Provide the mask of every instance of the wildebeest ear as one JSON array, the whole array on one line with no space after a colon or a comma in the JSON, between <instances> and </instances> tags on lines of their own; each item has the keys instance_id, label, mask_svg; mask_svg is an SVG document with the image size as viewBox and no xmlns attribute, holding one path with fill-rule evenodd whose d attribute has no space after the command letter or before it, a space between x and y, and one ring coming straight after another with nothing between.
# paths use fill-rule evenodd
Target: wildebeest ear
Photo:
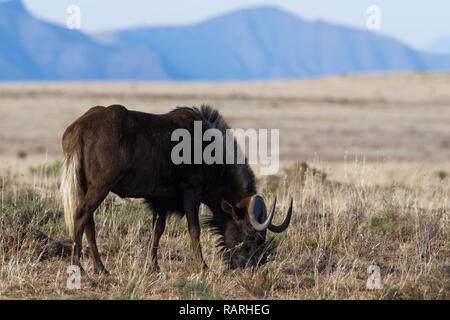
<instances>
[{"instance_id":1,"label":"wildebeest ear","mask_svg":"<svg viewBox=\"0 0 450 320\"><path fill-rule=\"evenodd\" d=\"M221 203L221 207L223 211L231 215L232 213L233 215L233 210L234 210L232 205L227 201L226 200L222 200Z\"/></svg>"},{"instance_id":2,"label":"wildebeest ear","mask_svg":"<svg viewBox=\"0 0 450 320\"><path fill-rule=\"evenodd\" d=\"M222 200L221 203L221 207L223 211L231 216L236 221L240 220L239 219L238 216L237 216L233 206L227 201L226 200Z\"/></svg>"},{"instance_id":3,"label":"wildebeest ear","mask_svg":"<svg viewBox=\"0 0 450 320\"><path fill-rule=\"evenodd\" d=\"M248 208L251 200L251 196L250 196L248 197L247 197L243 199L236 204L236 207L241 209Z\"/></svg>"}]
</instances>

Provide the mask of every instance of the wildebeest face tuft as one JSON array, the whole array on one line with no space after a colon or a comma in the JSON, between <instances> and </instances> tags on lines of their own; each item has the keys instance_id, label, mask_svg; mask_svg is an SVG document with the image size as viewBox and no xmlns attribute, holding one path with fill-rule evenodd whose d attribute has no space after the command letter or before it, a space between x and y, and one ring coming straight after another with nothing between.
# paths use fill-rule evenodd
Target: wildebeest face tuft
<instances>
[{"instance_id":1,"label":"wildebeest face tuft","mask_svg":"<svg viewBox=\"0 0 450 320\"><path fill-rule=\"evenodd\" d=\"M222 202L222 210L233 218L227 221L223 236L223 244L227 253L227 258L230 268L241 268L258 266L266 263L268 255L274 248L272 241L266 241L266 229L272 230L273 227L274 232L282 232L288 227L292 211L292 203L284 222L281 226L275 226L271 224L275 209L276 199L273 204L271 212L268 217L265 204L263 198L258 196L244 198L234 206L224 200Z\"/></svg>"}]
</instances>

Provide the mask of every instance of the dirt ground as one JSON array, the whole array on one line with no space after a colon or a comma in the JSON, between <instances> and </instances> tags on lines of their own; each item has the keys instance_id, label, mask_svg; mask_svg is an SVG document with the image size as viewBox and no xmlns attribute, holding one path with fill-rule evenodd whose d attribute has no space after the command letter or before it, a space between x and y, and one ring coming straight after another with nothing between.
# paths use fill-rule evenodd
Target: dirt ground
<instances>
[{"instance_id":1,"label":"dirt ground","mask_svg":"<svg viewBox=\"0 0 450 320\"><path fill-rule=\"evenodd\" d=\"M357 156L367 161L410 162L447 162L450 158L450 74L435 74L413 73L407 74L353 75L297 81L194 83L150 83L146 82L68 83L0 83L0 158L16 165L17 156L59 157L61 153L60 141L65 128L73 121L91 107L101 105L121 104L131 109L154 113L164 113L177 106L208 104L219 109L233 128L280 128L280 160L317 160L338 162L352 160Z\"/></svg>"}]
</instances>

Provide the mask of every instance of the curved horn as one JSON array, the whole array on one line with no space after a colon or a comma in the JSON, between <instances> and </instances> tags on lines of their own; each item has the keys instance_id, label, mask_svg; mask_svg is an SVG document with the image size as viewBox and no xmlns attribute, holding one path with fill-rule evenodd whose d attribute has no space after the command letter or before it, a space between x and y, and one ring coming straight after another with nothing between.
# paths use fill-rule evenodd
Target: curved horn
<instances>
[{"instance_id":1,"label":"curved horn","mask_svg":"<svg viewBox=\"0 0 450 320\"><path fill-rule=\"evenodd\" d=\"M268 227L270 231L277 233L280 233L286 230L290 223L292 212L293 202L293 198L291 198L290 206L288 210L287 214L282 224L278 226L276 226L271 223L270 223L269 227Z\"/></svg>"},{"instance_id":2,"label":"curved horn","mask_svg":"<svg viewBox=\"0 0 450 320\"><path fill-rule=\"evenodd\" d=\"M251 201L248 212L249 218L249 220L254 229L258 231L263 231L267 229L270 225L274 214L276 201L276 197L270 213L266 220L262 223L258 222L255 217L260 215L262 209L266 214L266 210L267 211L263 198L259 196L255 196ZM265 214L262 215L265 216Z\"/></svg>"}]
</instances>

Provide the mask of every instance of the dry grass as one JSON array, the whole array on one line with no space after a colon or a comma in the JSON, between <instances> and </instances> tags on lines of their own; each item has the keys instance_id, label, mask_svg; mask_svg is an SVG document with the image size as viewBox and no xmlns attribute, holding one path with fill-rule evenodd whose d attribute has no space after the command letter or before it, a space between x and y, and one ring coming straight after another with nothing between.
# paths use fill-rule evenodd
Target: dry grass
<instances>
[{"instance_id":1,"label":"dry grass","mask_svg":"<svg viewBox=\"0 0 450 320\"><path fill-rule=\"evenodd\" d=\"M296 81L272 81L232 83L1 83L0 91L0 298L123 299L236 299L240 298L295 299L450 299L450 241L449 237L450 179L450 74L406 73L344 76ZM82 290L68 290L66 286L68 259L62 208L58 193L58 181L61 153L61 138L65 128L91 106L116 104L145 112L164 113L178 105L198 105L206 103L218 108L233 128L280 128L280 155L286 163L277 176L259 178L259 190L267 200L278 194L279 208L275 221L279 221L287 208L290 195L295 197L295 214L289 231L273 237L279 246L268 264L256 271L230 271L224 268L212 234L204 229L201 238L204 254L211 269L201 273L193 266L186 221L171 218L161 242L160 273L150 273L149 256L151 215L139 200L123 200L110 195L95 215L100 250L106 266L111 273L109 277L93 276L91 260L85 256L82 262L89 274L82 279ZM383 290L366 290L367 268L373 264L381 267ZM292 164L299 159L308 161L308 165ZM356 161L355 154L365 156Z\"/></svg>"},{"instance_id":2,"label":"dry grass","mask_svg":"<svg viewBox=\"0 0 450 320\"><path fill-rule=\"evenodd\" d=\"M82 277L82 290L69 290L66 286L68 258L59 251L48 251L48 238L38 238L42 233L53 239L62 239L66 235L62 207L58 195L57 169L56 163L38 166L19 175L14 172L3 171L0 179L0 298L115 299L249 299L257 298L276 299L450 299L450 243L449 232L450 196L450 178L440 172L450 172L450 166L444 165L436 169L417 165L348 163L336 164L315 162L309 165L295 164L285 166L278 176L259 178L259 188L265 198L270 199L277 193L279 205L276 221L282 218L291 195L295 197L295 214L290 228L284 234L272 235L279 246L268 264L257 270L228 270L221 264L221 258L214 245L215 237L207 230L203 229L201 240L209 271L200 272L193 266L189 239L185 219L170 218L161 242L160 259L161 273L152 273L150 269L149 248L151 236L151 216L143 204L136 200L122 200L111 194L96 212L98 241L103 260L112 275L99 277L94 275L90 258L86 256L81 260L88 274ZM367 267L373 264L380 266L383 286L381 290L366 290Z\"/></svg>"}]
</instances>

